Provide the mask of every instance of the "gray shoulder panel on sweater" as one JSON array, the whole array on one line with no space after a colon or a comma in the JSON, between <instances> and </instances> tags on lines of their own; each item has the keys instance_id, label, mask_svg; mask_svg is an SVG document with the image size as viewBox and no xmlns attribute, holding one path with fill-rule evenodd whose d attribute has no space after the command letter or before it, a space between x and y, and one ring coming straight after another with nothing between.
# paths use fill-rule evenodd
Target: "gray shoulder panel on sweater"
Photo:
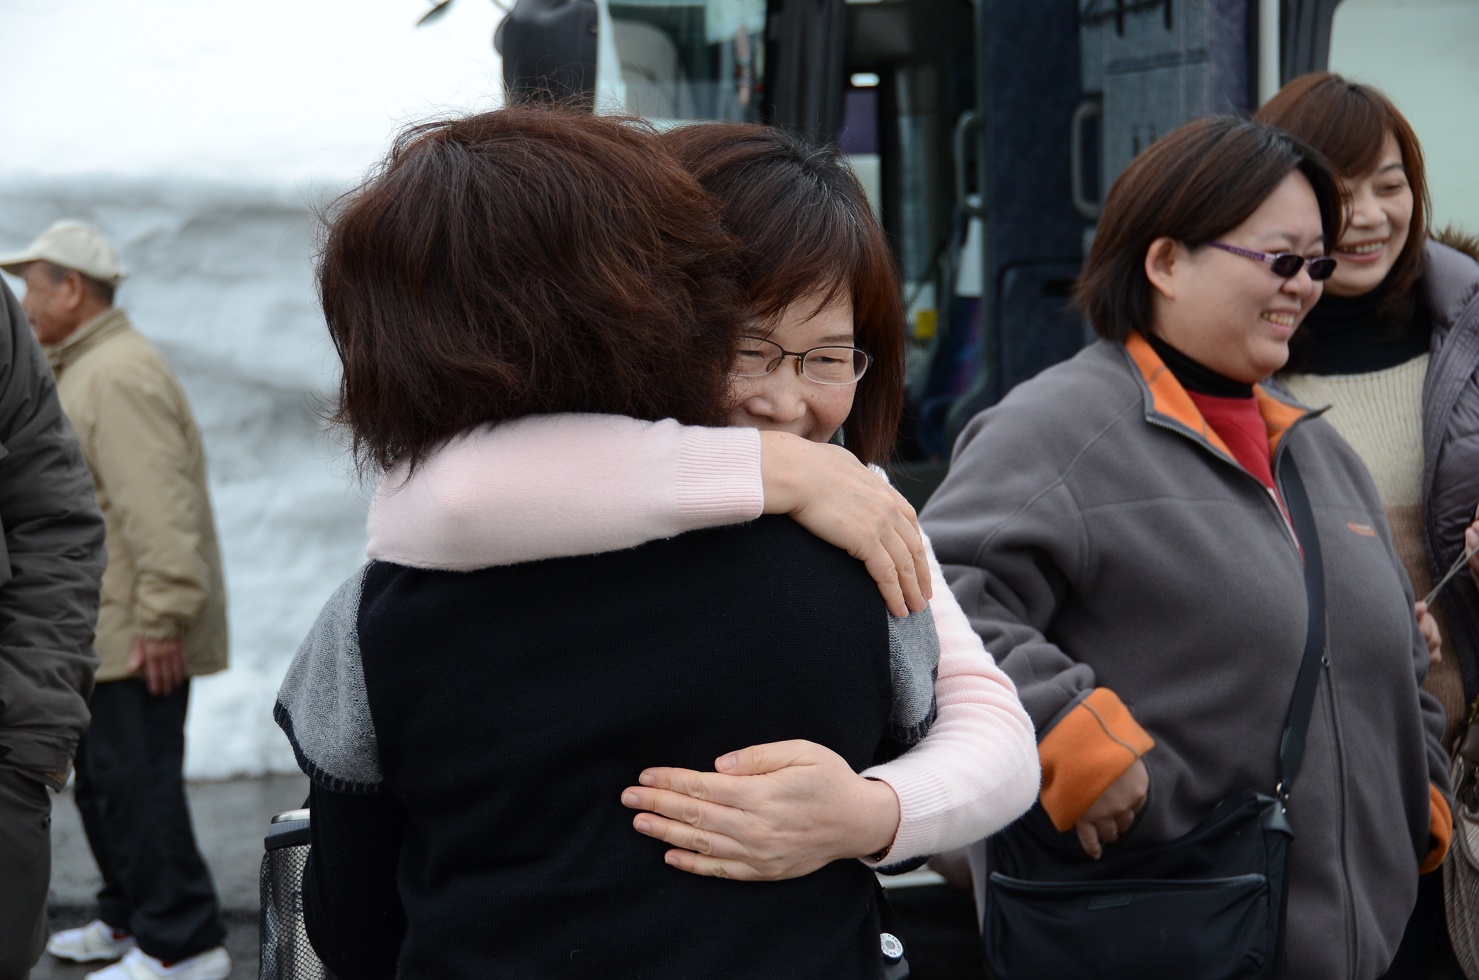
<instances>
[{"instance_id":1,"label":"gray shoulder panel on sweater","mask_svg":"<svg viewBox=\"0 0 1479 980\"><path fill-rule=\"evenodd\" d=\"M889 616L889 640L893 695L893 708L889 723L895 738L905 745L914 745L923 738L934 721L935 709L934 686L938 668L940 648L932 613L927 608L903 618Z\"/></svg>"},{"instance_id":2,"label":"gray shoulder panel on sweater","mask_svg":"<svg viewBox=\"0 0 1479 980\"><path fill-rule=\"evenodd\" d=\"M376 793L382 790L383 781L373 720L370 712L357 633L357 620L366 566L339 587L327 603L294 657L280 689L273 716L289 738L301 769L316 783L333 791L349 793Z\"/></svg>"}]
</instances>

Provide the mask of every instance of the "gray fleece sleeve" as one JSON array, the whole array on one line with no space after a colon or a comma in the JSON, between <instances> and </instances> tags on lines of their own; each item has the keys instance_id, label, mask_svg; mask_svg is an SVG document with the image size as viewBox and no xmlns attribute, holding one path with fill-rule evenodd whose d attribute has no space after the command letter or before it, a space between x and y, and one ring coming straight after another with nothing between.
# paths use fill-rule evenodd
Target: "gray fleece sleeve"
<instances>
[{"instance_id":1,"label":"gray fleece sleeve","mask_svg":"<svg viewBox=\"0 0 1479 980\"><path fill-rule=\"evenodd\" d=\"M339 793L378 793L384 788L374 725L369 706L358 639L357 620L366 566L339 587L327 603L294 657L280 689L273 716L289 739L300 767L315 784Z\"/></svg>"},{"instance_id":2,"label":"gray fleece sleeve","mask_svg":"<svg viewBox=\"0 0 1479 980\"><path fill-rule=\"evenodd\" d=\"M889 724L891 738L905 746L917 744L927 733L934 720L936 707L934 689L940 654L939 642L932 613L927 609L900 618L889 616L889 637L893 700L893 707Z\"/></svg>"}]
</instances>

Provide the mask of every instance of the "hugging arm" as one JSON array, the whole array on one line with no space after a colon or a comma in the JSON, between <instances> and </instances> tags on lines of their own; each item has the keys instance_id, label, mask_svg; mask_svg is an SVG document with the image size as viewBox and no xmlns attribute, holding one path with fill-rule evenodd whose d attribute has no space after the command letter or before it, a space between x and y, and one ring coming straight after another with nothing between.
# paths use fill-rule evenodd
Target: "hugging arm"
<instances>
[{"instance_id":1,"label":"hugging arm","mask_svg":"<svg viewBox=\"0 0 1479 980\"><path fill-rule=\"evenodd\" d=\"M815 444L790 434L741 428L702 428L616 416L571 414L531 417L468 432L446 444L409 477L402 469L386 474L371 504L369 557L412 567L463 570L628 548L695 529L744 522L765 513L788 514L814 534L863 561L895 615L923 608L931 592L915 511L885 481L841 447Z\"/></svg>"},{"instance_id":2,"label":"hugging arm","mask_svg":"<svg viewBox=\"0 0 1479 980\"><path fill-rule=\"evenodd\" d=\"M838 754L813 741L793 740L747 747L716 760L716 773L656 767L642 772L639 785L623 791L622 804L640 811L632 820L635 830L673 845L664 858L667 864L690 873L741 880L779 880L803 876L833 861L889 851L899 823L902 802L887 783L858 776Z\"/></svg>"},{"instance_id":3,"label":"hugging arm","mask_svg":"<svg viewBox=\"0 0 1479 980\"><path fill-rule=\"evenodd\" d=\"M951 593L942 589L930 605L940 646L935 720L925 738L895 760L858 774L822 746L800 741L751 746L717 760L715 773L655 767L642 773L642 785L625 790L623 803L644 811L633 820L639 830L673 845L667 863L693 873L764 880L797 876L838 858L860 858L873 865L892 864L970 843L1004 827L1030 807L1038 792L1039 764L1032 724L1010 680L991 660ZM931 552L927 552L937 581L943 578Z\"/></svg>"},{"instance_id":4,"label":"hugging arm","mask_svg":"<svg viewBox=\"0 0 1479 980\"><path fill-rule=\"evenodd\" d=\"M787 514L812 533L864 563L880 590L892 615L900 616L923 609L933 593L928 551L913 508L876 472L868 469L841 446L813 443L785 432L760 432L766 513Z\"/></svg>"},{"instance_id":5,"label":"hugging arm","mask_svg":"<svg viewBox=\"0 0 1479 980\"><path fill-rule=\"evenodd\" d=\"M943 584L930 604L940 645L940 664L935 686L937 715L927 737L899 758L865 771L863 775L889 783L900 797L902 810L899 832L886 859L890 863L935 853L970 843L1007 826L1031 806L1039 790L1040 768L1033 724L1017 693L1016 687L987 651L952 592L943 586L945 576L931 546L927 552L934 580Z\"/></svg>"}]
</instances>

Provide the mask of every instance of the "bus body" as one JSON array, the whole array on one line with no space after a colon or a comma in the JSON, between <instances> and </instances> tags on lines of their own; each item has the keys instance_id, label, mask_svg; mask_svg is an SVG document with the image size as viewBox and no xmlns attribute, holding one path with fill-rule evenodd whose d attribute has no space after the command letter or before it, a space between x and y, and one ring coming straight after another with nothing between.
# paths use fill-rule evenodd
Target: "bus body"
<instances>
[{"instance_id":1,"label":"bus body","mask_svg":"<svg viewBox=\"0 0 1479 980\"><path fill-rule=\"evenodd\" d=\"M1385 88L1412 117L1429 158L1437 227L1453 222L1479 230L1479 192L1469 163L1479 157L1479 103L1460 94L1479 90L1479 61L1465 56L1479 34L1478 0L720 0L518 0L501 29L506 80L514 92L580 80L597 111L632 112L662 125L705 119L774 122L840 145L864 180L895 249L911 317L909 396L898 470L905 488L922 497L938 480L960 426L1017 384L1078 350L1089 338L1085 323L1068 305L1070 289L1092 237L1104 193L1135 153L1175 126L1208 113L1249 113L1294 75L1328 68Z\"/></svg>"}]
</instances>

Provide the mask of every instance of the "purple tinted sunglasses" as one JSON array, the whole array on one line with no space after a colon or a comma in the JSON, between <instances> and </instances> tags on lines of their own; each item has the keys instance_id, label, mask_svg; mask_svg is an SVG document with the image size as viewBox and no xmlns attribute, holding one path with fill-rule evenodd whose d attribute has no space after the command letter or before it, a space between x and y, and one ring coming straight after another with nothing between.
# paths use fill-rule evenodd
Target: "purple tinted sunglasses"
<instances>
[{"instance_id":1,"label":"purple tinted sunglasses","mask_svg":"<svg viewBox=\"0 0 1479 980\"><path fill-rule=\"evenodd\" d=\"M1303 256L1289 252L1269 253L1247 249L1219 242L1211 242L1210 245L1228 252L1267 264L1273 273L1286 280L1297 275L1302 268L1306 268L1311 279L1318 282L1328 279L1336 268L1336 259L1328 256L1323 256L1307 259Z\"/></svg>"}]
</instances>

